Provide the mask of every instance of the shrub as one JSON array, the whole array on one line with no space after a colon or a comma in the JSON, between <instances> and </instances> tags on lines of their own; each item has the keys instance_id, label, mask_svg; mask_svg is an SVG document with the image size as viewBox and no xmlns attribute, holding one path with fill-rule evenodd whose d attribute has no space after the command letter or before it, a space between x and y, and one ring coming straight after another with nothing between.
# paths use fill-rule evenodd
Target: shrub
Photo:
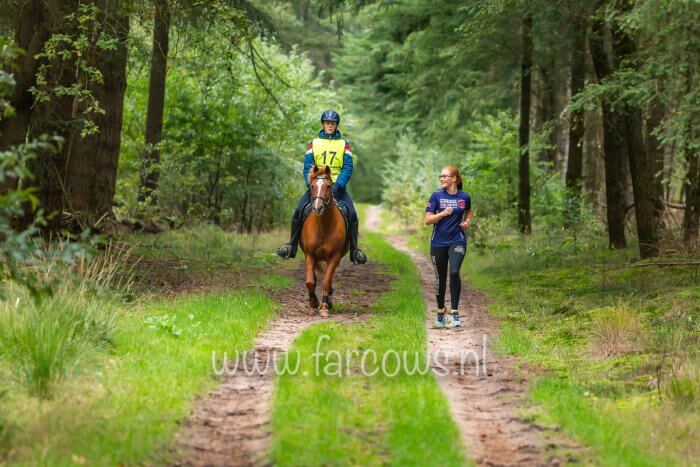
<instances>
[{"instance_id":1,"label":"shrub","mask_svg":"<svg viewBox=\"0 0 700 467\"><path fill-rule=\"evenodd\" d=\"M590 311L592 315L591 329L592 343L592 352L600 357L605 358L621 355L634 350L639 350L644 343L645 331L643 324L636 313L624 307L606 307Z\"/></svg>"},{"instance_id":2,"label":"shrub","mask_svg":"<svg viewBox=\"0 0 700 467\"><path fill-rule=\"evenodd\" d=\"M680 367L674 368L670 377L663 382L663 392L667 399L675 405L681 408L687 408L696 406L700 401L700 366L697 361L693 362L687 362Z\"/></svg>"},{"instance_id":3,"label":"shrub","mask_svg":"<svg viewBox=\"0 0 700 467\"><path fill-rule=\"evenodd\" d=\"M32 300L27 293L20 289L12 289L15 300L5 300L0 303L0 355L5 361L12 376L18 381L23 384L31 395L46 398L50 397L54 384L75 371L94 349L108 345L113 325L112 313L104 308L105 304L79 294L71 285L58 287L52 296L39 301Z\"/></svg>"}]
</instances>

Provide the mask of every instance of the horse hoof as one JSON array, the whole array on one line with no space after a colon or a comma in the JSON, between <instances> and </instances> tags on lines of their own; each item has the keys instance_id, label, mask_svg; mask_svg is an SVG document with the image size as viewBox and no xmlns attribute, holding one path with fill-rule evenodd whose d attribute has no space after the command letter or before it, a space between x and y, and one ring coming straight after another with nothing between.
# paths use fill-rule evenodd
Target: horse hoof
<instances>
[{"instance_id":1,"label":"horse hoof","mask_svg":"<svg viewBox=\"0 0 700 467\"><path fill-rule=\"evenodd\" d=\"M329 311L328 307L321 307L319 310L320 316L324 318L330 317L329 316Z\"/></svg>"}]
</instances>

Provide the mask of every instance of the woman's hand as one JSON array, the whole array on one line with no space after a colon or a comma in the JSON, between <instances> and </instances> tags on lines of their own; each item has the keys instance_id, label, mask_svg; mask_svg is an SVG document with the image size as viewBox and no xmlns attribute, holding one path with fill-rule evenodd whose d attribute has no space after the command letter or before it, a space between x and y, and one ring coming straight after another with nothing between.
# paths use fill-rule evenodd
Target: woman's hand
<instances>
[{"instance_id":1,"label":"woman's hand","mask_svg":"<svg viewBox=\"0 0 700 467\"><path fill-rule=\"evenodd\" d=\"M464 221L460 223L460 227L465 228L465 229L469 227L470 223L470 219L465 219Z\"/></svg>"},{"instance_id":2,"label":"woman's hand","mask_svg":"<svg viewBox=\"0 0 700 467\"><path fill-rule=\"evenodd\" d=\"M453 209L452 207L448 207L445 209L440 213L442 217L446 217L452 214L453 213Z\"/></svg>"}]
</instances>

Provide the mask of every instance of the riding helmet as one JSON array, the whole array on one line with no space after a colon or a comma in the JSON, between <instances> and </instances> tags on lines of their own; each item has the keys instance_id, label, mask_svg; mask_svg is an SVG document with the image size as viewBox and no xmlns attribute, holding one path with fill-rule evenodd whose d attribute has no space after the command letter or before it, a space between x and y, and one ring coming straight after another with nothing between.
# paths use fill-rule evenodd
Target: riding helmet
<instances>
[{"instance_id":1,"label":"riding helmet","mask_svg":"<svg viewBox=\"0 0 700 467\"><path fill-rule=\"evenodd\" d=\"M331 121L335 122L339 124L340 120L340 117L338 113L333 110L329 109L330 110L326 110L322 113L321 118L320 117L321 122L327 121Z\"/></svg>"}]
</instances>

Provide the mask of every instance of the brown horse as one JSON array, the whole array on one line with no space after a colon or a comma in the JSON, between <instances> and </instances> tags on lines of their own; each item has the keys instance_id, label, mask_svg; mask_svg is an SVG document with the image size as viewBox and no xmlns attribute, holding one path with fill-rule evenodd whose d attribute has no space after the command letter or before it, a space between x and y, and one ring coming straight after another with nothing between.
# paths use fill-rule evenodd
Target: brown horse
<instances>
[{"instance_id":1,"label":"brown horse","mask_svg":"<svg viewBox=\"0 0 700 467\"><path fill-rule=\"evenodd\" d=\"M311 197L312 213L305 220L301 231L300 245L305 254L306 276L306 285L309 295L309 305L314 310L319 309L319 300L315 293L317 281L316 271L324 275L322 289L322 300L320 306L320 316L327 317L331 306L332 284L334 273L342 257L349 251L344 218L334 200L331 187L332 183L329 166L321 167L314 165L309 174Z\"/></svg>"}]
</instances>

